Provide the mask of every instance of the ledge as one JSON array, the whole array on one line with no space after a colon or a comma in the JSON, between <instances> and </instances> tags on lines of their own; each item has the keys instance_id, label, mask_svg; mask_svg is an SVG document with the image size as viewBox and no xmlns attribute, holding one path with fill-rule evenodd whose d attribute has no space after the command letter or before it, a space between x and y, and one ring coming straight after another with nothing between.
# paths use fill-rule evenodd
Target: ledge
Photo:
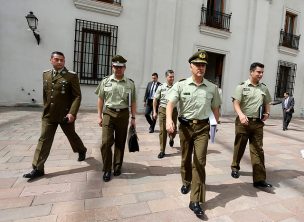
<instances>
[{"instance_id":1,"label":"ledge","mask_svg":"<svg viewBox=\"0 0 304 222\"><path fill-rule=\"evenodd\" d=\"M278 50L280 53L289 55L293 56L297 56L299 52L299 50L293 49L286 47L282 46L278 46Z\"/></svg>"},{"instance_id":2,"label":"ledge","mask_svg":"<svg viewBox=\"0 0 304 222\"><path fill-rule=\"evenodd\" d=\"M199 25L200 33L205 34L207 35L216 37L226 39L230 37L231 36L231 32L227 31L225 31L215 28L203 25Z\"/></svg>"},{"instance_id":3,"label":"ledge","mask_svg":"<svg viewBox=\"0 0 304 222\"><path fill-rule=\"evenodd\" d=\"M121 13L123 8L121 5L113 3L113 4L99 1L91 0L74 0L74 3L76 7L77 8L89 11L97 12L100 13L115 16L119 16Z\"/></svg>"}]
</instances>

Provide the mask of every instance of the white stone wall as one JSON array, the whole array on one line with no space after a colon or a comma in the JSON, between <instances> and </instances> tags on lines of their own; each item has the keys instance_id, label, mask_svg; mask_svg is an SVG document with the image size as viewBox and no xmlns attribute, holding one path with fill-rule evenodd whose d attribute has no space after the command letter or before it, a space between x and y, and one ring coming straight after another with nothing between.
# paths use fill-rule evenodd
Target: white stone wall
<instances>
[{"instance_id":1,"label":"white stone wall","mask_svg":"<svg viewBox=\"0 0 304 222\"><path fill-rule=\"evenodd\" d=\"M283 60L297 64L296 80L294 94L296 102L295 113L298 117L304 105L303 93L304 74L304 38L300 39L300 48L296 56L281 53L278 49L280 29L284 28L284 18L286 9L291 10L298 14L296 29L298 35L303 34L304 28L303 20L304 4L303 0L276 1L264 0L251 1L229 0L225 4L226 13L232 13L229 38L219 38L201 33L199 27L202 3L206 4L207 0L122 0L123 10L119 16L108 15L76 8L73 0L0 0L0 101L0 105L31 104L34 98L38 104L42 104L42 71L51 68L49 61L50 53L55 50L63 51L66 56L66 67L73 70L73 62L75 18L80 19L114 25L118 25L118 43L117 52L128 59L126 74L136 82L138 101L138 111L143 112L143 96L146 85L154 71L160 75L160 81L164 81L164 72L168 69L176 70L176 80L190 76L188 59L198 48L225 55L222 80L223 100L222 110L224 114L233 114L231 96L237 84L248 78L250 64L255 61L259 61L265 64L265 74L263 80L269 88L272 96L274 95L278 61ZM32 10L39 20L38 28L41 38L41 42L39 46L28 28L25 17ZM95 86L81 85L83 97L82 107L96 107ZM281 115L280 106L273 106L272 115Z\"/></svg>"}]
</instances>

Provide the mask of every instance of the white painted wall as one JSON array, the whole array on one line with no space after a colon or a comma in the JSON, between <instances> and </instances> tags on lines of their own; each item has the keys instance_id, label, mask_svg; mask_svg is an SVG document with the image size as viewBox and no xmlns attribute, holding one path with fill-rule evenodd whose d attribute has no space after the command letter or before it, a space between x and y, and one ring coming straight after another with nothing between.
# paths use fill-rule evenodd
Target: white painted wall
<instances>
[{"instance_id":1,"label":"white painted wall","mask_svg":"<svg viewBox=\"0 0 304 222\"><path fill-rule=\"evenodd\" d=\"M126 74L136 82L138 101L138 111L143 112L143 96L146 85L154 71L160 75L160 81L164 81L164 72L168 69L176 70L176 80L190 76L188 58L198 49L205 49L209 51L225 55L222 84L223 96L223 114L233 114L231 96L237 84L248 78L250 64L255 61L259 61L265 64L265 74L263 80L269 88L272 96L274 96L278 59L298 64L294 94L296 102L295 115L299 116L301 110L304 106L303 92L304 79L303 75L304 71L304 40L300 38L300 48L297 56L283 54L278 51L280 29L284 27L284 18L286 9L295 11L298 15L297 34L303 34L304 28L303 22L304 4L302 0L275 1L263 0L250 1L228 0L226 4L226 13L232 13L230 30L232 35L227 39L219 38L200 33L199 27L202 3L206 4L206 0L122 0L123 10L120 16L113 16L76 8L72 0L0 0L0 101L0 105L13 105L21 103L31 103L32 98L36 99L38 104L42 104L42 71L51 68L49 61L50 53L55 50L63 51L66 56L66 67L73 70L74 32L75 19L81 19L118 26L118 54L122 54L128 60ZM25 17L32 10L39 20L38 30L41 36L41 45L37 45L33 35L28 28ZM96 86L81 85L83 97L82 107L96 107L96 98L94 92ZM280 106L273 106L272 115L281 115Z\"/></svg>"}]
</instances>

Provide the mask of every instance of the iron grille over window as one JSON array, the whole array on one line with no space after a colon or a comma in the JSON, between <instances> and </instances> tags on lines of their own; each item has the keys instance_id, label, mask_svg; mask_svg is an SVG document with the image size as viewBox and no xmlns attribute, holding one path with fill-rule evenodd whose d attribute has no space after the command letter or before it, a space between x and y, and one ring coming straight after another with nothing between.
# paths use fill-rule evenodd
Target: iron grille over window
<instances>
[{"instance_id":1,"label":"iron grille over window","mask_svg":"<svg viewBox=\"0 0 304 222\"><path fill-rule=\"evenodd\" d=\"M230 30L230 26L231 14L226 14L222 12L207 8L203 5L201 11L201 25L203 25L219 29L226 31L228 31Z\"/></svg>"},{"instance_id":2,"label":"iron grille over window","mask_svg":"<svg viewBox=\"0 0 304 222\"><path fill-rule=\"evenodd\" d=\"M275 93L275 100L283 98L285 96L283 96L285 92L289 92L290 96L292 96L293 95L294 85L296 73L296 64L283 61L279 61L278 63L277 74L276 84Z\"/></svg>"},{"instance_id":3,"label":"iron grille over window","mask_svg":"<svg viewBox=\"0 0 304 222\"><path fill-rule=\"evenodd\" d=\"M279 45L298 50L299 46L299 44L300 36L297 36L290 33L284 32L286 31L281 30L280 33L280 40Z\"/></svg>"},{"instance_id":4,"label":"iron grille over window","mask_svg":"<svg viewBox=\"0 0 304 222\"><path fill-rule=\"evenodd\" d=\"M117 39L118 27L111 25L88 21L76 19L75 35L74 54L74 69L79 75L80 83L82 84L97 85L101 79L111 74L111 58L116 54L117 46Z\"/></svg>"}]
</instances>

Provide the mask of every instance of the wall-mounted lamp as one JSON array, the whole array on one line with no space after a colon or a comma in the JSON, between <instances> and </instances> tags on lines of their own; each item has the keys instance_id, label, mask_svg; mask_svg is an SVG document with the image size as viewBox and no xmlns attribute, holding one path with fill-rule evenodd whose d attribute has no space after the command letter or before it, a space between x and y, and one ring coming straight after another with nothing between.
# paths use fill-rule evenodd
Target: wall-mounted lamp
<instances>
[{"instance_id":1,"label":"wall-mounted lamp","mask_svg":"<svg viewBox=\"0 0 304 222\"><path fill-rule=\"evenodd\" d=\"M28 24L29 28L32 30L35 37L37 41L37 42L39 46L40 40L40 35L34 31L37 29L38 21L37 17L33 14L34 13L30 11L28 15L26 17Z\"/></svg>"}]
</instances>

